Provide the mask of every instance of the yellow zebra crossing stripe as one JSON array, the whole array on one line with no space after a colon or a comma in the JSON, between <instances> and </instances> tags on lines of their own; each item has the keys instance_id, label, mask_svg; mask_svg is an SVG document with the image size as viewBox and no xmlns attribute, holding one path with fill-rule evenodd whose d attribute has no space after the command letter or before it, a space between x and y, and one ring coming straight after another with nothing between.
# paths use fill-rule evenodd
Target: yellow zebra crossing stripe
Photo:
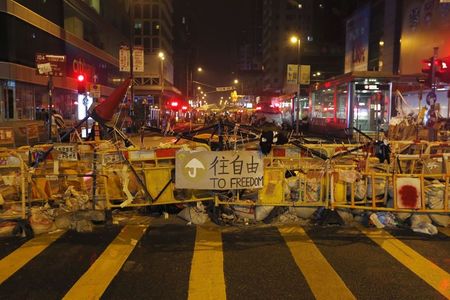
<instances>
[{"instance_id":1,"label":"yellow zebra crossing stripe","mask_svg":"<svg viewBox=\"0 0 450 300\"><path fill-rule=\"evenodd\" d=\"M376 243L383 249L435 289L447 298L450 299L450 274L445 271L435 264L428 260L408 246L384 230L377 230L365 228L361 226L357 226L359 230Z\"/></svg>"},{"instance_id":2,"label":"yellow zebra crossing stripe","mask_svg":"<svg viewBox=\"0 0 450 300\"><path fill-rule=\"evenodd\" d=\"M139 225L135 225L131 224L124 227L117 237L113 241L105 250L102 254L77 282L72 287L64 297L63 299L99 299L119 271L134 248L147 229L149 221L147 224Z\"/></svg>"},{"instance_id":3,"label":"yellow zebra crossing stripe","mask_svg":"<svg viewBox=\"0 0 450 300\"><path fill-rule=\"evenodd\" d=\"M197 228L195 245L189 282L188 299L193 300L201 299L202 300L214 299L215 300L226 299L225 279L223 269L223 260L222 239L220 229L208 228L198 226Z\"/></svg>"},{"instance_id":4,"label":"yellow zebra crossing stripe","mask_svg":"<svg viewBox=\"0 0 450 300\"><path fill-rule=\"evenodd\" d=\"M348 288L340 277L308 236L303 228L296 226L294 227L279 227L278 229L285 241L296 263L303 274L316 299L357 299Z\"/></svg>"},{"instance_id":5,"label":"yellow zebra crossing stripe","mask_svg":"<svg viewBox=\"0 0 450 300\"><path fill-rule=\"evenodd\" d=\"M47 234L43 234L30 240L25 243L20 247L0 261L0 284L4 282L7 279L31 260L38 255L57 239L66 232L61 230L51 233Z\"/></svg>"}]
</instances>

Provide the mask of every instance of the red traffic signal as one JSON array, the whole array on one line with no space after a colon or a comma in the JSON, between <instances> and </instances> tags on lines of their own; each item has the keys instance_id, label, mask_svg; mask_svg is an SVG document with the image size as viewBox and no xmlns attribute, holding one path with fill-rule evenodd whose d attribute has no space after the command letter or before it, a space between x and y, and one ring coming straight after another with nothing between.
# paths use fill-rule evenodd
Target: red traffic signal
<instances>
[{"instance_id":1,"label":"red traffic signal","mask_svg":"<svg viewBox=\"0 0 450 300\"><path fill-rule=\"evenodd\" d=\"M436 78L443 82L450 83L450 72L449 68L450 64L450 57L445 57L447 58L442 58L434 59L435 73ZM429 84L431 81L432 67L432 63L433 59L431 57L430 59L426 59L422 60L422 73L426 73L428 76L428 80Z\"/></svg>"},{"instance_id":2,"label":"red traffic signal","mask_svg":"<svg viewBox=\"0 0 450 300\"><path fill-rule=\"evenodd\" d=\"M77 80L77 86L78 94L86 94L87 90L85 77L84 74L78 74L76 78Z\"/></svg>"}]
</instances>

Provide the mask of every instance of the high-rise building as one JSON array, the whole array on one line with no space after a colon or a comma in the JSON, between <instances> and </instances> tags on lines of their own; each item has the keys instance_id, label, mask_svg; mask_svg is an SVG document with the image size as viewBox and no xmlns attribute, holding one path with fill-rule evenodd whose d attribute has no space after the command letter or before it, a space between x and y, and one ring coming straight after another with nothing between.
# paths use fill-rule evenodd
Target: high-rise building
<instances>
[{"instance_id":1,"label":"high-rise building","mask_svg":"<svg viewBox=\"0 0 450 300\"><path fill-rule=\"evenodd\" d=\"M174 84L186 98L192 98L193 94L193 90L192 86L194 63L196 59L195 54L196 54L195 47L193 40L193 26L192 22L195 14L191 1L179 0L173 0L174 8L174 14L173 18L174 22L174 41L173 45L174 49Z\"/></svg>"},{"instance_id":2,"label":"high-rise building","mask_svg":"<svg viewBox=\"0 0 450 300\"><path fill-rule=\"evenodd\" d=\"M262 8L263 0L250 0L240 4L249 6L242 9L249 12L246 18L244 28L240 33L238 43L237 79L241 82L237 88L238 94L251 95L261 94L262 88L262 45Z\"/></svg>"},{"instance_id":3,"label":"high-rise building","mask_svg":"<svg viewBox=\"0 0 450 300\"><path fill-rule=\"evenodd\" d=\"M287 64L311 65L311 81L320 81L328 77L343 73L345 30L345 18L354 8L358 1L329 1L307 0L298 1L286 0L264 0L263 5L263 54L264 90L281 94L290 93L297 91L297 85L287 83ZM290 43L290 36L300 37L300 48L295 44Z\"/></svg>"},{"instance_id":4,"label":"high-rise building","mask_svg":"<svg viewBox=\"0 0 450 300\"><path fill-rule=\"evenodd\" d=\"M88 90L93 83L98 84L100 96L107 96L125 75L118 71L118 52L121 42L128 40L129 24L128 6L125 0L114 1L48 0L44 1L8 0L0 0L0 22L2 30L0 37L0 82L0 121L25 119L29 120L40 119L49 108L59 110L66 119L76 119L93 100L89 96L85 106L83 103L84 95L78 95L75 77L79 74L85 74ZM58 64L61 70L52 75L53 93L50 99L48 86L50 81L48 76L38 74L36 58L38 54L56 55L65 57L65 61ZM52 106L48 107L51 98Z\"/></svg>"},{"instance_id":5,"label":"high-rise building","mask_svg":"<svg viewBox=\"0 0 450 300\"><path fill-rule=\"evenodd\" d=\"M164 105L166 100L172 97L180 95L180 91L174 87L174 53L172 44L173 40L173 11L172 0L131 0L132 5L133 27L133 42L134 46L142 46L144 50L144 72L134 74L134 80L135 84L134 91L134 101L136 106L135 113L143 112L139 107L143 102L160 107Z\"/></svg>"}]
</instances>

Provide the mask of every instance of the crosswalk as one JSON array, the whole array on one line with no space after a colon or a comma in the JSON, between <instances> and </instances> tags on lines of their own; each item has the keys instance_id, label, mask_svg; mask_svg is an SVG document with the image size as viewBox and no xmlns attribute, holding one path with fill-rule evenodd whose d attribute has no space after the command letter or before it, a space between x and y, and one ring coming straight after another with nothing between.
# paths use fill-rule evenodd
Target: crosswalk
<instances>
[{"instance_id":1,"label":"crosswalk","mask_svg":"<svg viewBox=\"0 0 450 300\"><path fill-rule=\"evenodd\" d=\"M0 299L168 299L371 299L375 298L396 299L410 298L433 299L450 299L450 240L448 228L441 228L438 236L430 237L406 231L401 232L358 227L352 228L330 227L304 227L296 225L232 227L204 226L187 226L180 224L156 224L149 218L140 218L138 222L119 227L105 228L91 234L82 234L61 231L42 235L29 240L0 259Z\"/></svg>"}]
</instances>

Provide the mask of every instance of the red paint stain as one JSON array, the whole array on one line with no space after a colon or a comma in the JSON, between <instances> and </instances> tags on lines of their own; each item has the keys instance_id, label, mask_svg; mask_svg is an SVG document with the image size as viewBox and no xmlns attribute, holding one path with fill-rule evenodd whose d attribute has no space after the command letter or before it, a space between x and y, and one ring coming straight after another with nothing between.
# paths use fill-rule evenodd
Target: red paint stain
<instances>
[{"instance_id":1,"label":"red paint stain","mask_svg":"<svg viewBox=\"0 0 450 300\"><path fill-rule=\"evenodd\" d=\"M403 207L411 208L415 208L417 207L418 199L418 192L416 187L411 185L405 185L400 188L399 193L401 197L400 201L402 202Z\"/></svg>"}]
</instances>

